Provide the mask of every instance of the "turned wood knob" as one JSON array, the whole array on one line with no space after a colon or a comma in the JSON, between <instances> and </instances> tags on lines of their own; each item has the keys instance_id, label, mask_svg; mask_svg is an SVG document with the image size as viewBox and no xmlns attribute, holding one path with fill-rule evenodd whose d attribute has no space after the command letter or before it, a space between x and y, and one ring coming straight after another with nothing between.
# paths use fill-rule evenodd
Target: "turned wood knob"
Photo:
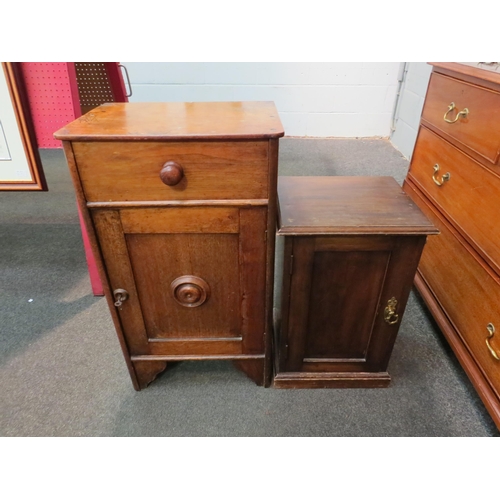
<instances>
[{"instance_id":1,"label":"turned wood knob","mask_svg":"<svg viewBox=\"0 0 500 500\"><path fill-rule=\"evenodd\" d=\"M163 183L170 186L174 186L178 184L182 179L184 175L183 167L175 161L167 161L163 166L160 172L160 177Z\"/></svg>"},{"instance_id":2,"label":"turned wood knob","mask_svg":"<svg viewBox=\"0 0 500 500\"><path fill-rule=\"evenodd\" d=\"M207 282L201 278L189 275L185 275L175 279L171 284L171 288L175 300L181 305L187 307L197 307L203 304L208 298L210 294L210 288Z\"/></svg>"}]
</instances>

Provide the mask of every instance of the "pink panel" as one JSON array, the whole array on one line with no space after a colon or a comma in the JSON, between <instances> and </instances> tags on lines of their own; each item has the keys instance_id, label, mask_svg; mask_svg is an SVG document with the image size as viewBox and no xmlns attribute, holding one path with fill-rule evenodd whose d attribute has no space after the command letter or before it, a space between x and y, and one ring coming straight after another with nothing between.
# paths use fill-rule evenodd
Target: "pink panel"
<instances>
[{"instance_id":1,"label":"pink panel","mask_svg":"<svg viewBox=\"0 0 500 500\"><path fill-rule=\"evenodd\" d=\"M75 119L80 114L75 112L75 105L72 84L67 63L27 62L21 64L32 116L39 148L62 148L62 142L53 138L53 133ZM78 96L76 100L79 107Z\"/></svg>"},{"instance_id":2,"label":"pink panel","mask_svg":"<svg viewBox=\"0 0 500 500\"><path fill-rule=\"evenodd\" d=\"M37 63L21 63L22 71L35 131L38 148L62 148L62 142L53 138L53 133L81 115L74 63L54 63L41 62ZM103 295L103 288L98 275L95 259L92 253L86 229L83 223L79 208L78 210L86 258L90 277L91 284L94 295Z\"/></svg>"},{"instance_id":3,"label":"pink panel","mask_svg":"<svg viewBox=\"0 0 500 500\"><path fill-rule=\"evenodd\" d=\"M88 235L82 215L79 206L78 211L82 233L83 240L86 259L91 283L92 290L94 295L104 295L103 287L98 273L97 266L94 255L93 255Z\"/></svg>"}]
</instances>

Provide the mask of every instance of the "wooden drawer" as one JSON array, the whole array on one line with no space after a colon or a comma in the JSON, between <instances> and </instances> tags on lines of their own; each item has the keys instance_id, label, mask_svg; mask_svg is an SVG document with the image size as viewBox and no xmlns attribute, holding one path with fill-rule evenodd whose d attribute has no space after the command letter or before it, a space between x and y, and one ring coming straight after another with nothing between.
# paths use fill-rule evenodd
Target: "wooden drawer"
<instances>
[{"instance_id":1,"label":"wooden drawer","mask_svg":"<svg viewBox=\"0 0 500 500\"><path fill-rule=\"evenodd\" d=\"M87 201L146 201L169 200L246 199L268 199L268 141L198 142L135 142L76 142L72 144L80 176ZM165 185L160 178L160 170L167 161L175 161L183 167L184 175L179 184L175 186Z\"/></svg>"},{"instance_id":2,"label":"wooden drawer","mask_svg":"<svg viewBox=\"0 0 500 500\"><path fill-rule=\"evenodd\" d=\"M500 227L497 222L500 218L500 205L491 201L500 199L500 184L498 176L478 163L438 136L424 127L421 127L411 164L409 174L412 179L448 216L453 222L491 264L500 270ZM443 182L443 175L450 175L449 180ZM437 163L440 170L435 173L434 168ZM439 187L436 182L443 183Z\"/></svg>"},{"instance_id":3,"label":"wooden drawer","mask_svg":"<svg viewBox=\"0 0 500 500\"><path fill-rule=\"evenodd\" d=\"M498 163L500 152L500 136L498 132L500 128L500 94L494 91L474 85L459 81L449 77L434 73L432 73L422 116L423 119L493 163ZM447 123L444 116L452 102L457 107L445 115L447 119L454 120L459 112L467 108L469 112L466 117L459 117L455 123Z\"/></svg>"},{"instance_id":4,"label":"wooden drawer","mask_svg":"<svg viewBox=\"0 0 500 500\"><path fill-rule=\"evenodd\" d=\"M440 230L442 234L429 237L420 261L419 270L461 337L470 350L472 356L492 385L496 393L500 397L500 361L495 360L489 351L486 342L488 335L487 325L492 323L498 331L490 342L492 347L500 354L500 289L500 285L458 239L453 229L406 184L405 189L408 194Z\"/></svg>"}]
</instances>

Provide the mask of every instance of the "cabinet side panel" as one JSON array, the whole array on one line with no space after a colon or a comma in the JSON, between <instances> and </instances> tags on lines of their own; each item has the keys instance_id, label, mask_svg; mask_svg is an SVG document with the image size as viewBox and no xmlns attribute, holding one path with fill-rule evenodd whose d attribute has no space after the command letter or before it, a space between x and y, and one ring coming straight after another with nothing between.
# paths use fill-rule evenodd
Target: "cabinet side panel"
<instances>
[{"instance_id":1,"label":"cabinet side panel","mask_svg":"<svg viewBox=\"0 0 500 500\"><path fill-rule=\"evenodd\" d=\"M130 359L130 348L127 344L117 312L114 307L108 278L93 222L89 211L86 205L86 201L80 179L79 173L73 151L72 143L63 140L63 146L64 152L75 191L78 207L80 211L89 240L90 244L104 292L119 341L133 385L136 390L140 389L137 377L136 372Z\"/></svg>"},{"instance_id":2,"label":"cabinet side panel","mask_svg":"<svg viewBox=\"0 0 500 500\"><path fill-rule=\"evenodd\" d=\"M266 329L266 239L267 209L260 208L246 208L240 210L240 227L239 262L241 294L241 313L243 344L245 353L264 353L264 337Z\"/></svg>"},{"instance_id":3,"label":"cabinet side panel","mask_svg":"<svg viewBox=\"0 0 500 500\"><path fill-rule=\"evenodd\" d=\"M273 351L273 300L274 278L275 252L275 236L277 228L277 206L278 200L277 190L278 170L279 148L279 139L269 139L268 150L268 159L269 163L268 174L268 198L267 231L266 280L266 314L265 346L266 360L264 368L265 372L264 377L266 386L270 385L273 371L271 359Z\"/></svg>"}]
</instances>

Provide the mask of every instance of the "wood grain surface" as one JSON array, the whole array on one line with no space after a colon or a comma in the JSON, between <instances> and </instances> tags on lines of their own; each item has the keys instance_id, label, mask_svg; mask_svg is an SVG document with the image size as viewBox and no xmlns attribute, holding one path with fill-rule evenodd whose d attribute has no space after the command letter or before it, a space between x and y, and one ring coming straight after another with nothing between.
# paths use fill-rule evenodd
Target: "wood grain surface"
<instances>
[{"instance_id":1,"label":"wood grain surface","mask_svg":"<svg viewBox=\"0 0 500 500\"><path fill-rule=\"evenodd\" d=\"M136 390L144 387L173 360L230 359L257 384L269 386L271 374L272 303L278 150L278 138L284 134L274 103L135 103L103 105L56 133L57 138L66 138L66 153L85 218L97 233L95 247L103 256L101 270L106 280L106 295ZM118 306L114 306L113 291L116 287L126 289L130 297Z\"/></svg>"},{"instance_id":2,"label":"wood grain surface","mask_svg":"<svg viewBox=\"0 0 500 500\"><path fill-rule=\"evenodd\" d=\"M290 177L280 176L278 183L279 207L279 234L387 234L413 234L417 233L430 234L436 231L414 203L403 192L401 188L392 177Z\"/></svg>"},{"instance_id":3,"label":"wood grain surface","mask_svg":"<svg viewBox=\"0 0 500 500\"><path fill-rule=\"evenodd\" d=\"M491 322L499 332L491 342L492 347L500 354L500 288L500 281L497 276L491 274L471 252L467 250L462 239L442 217L421 199L420 201L422 209L431 220L440 228L441 235L430 239L423 253L419 268L426 281L433 292L439 298L451 321L473 357L482 368L491 382L496 395L500 398L500 362L495 360L487 348L485 341L488 335L487 326ZM409 195L418 199L416 192L408 188ZM450 259L454 260L452 266L442 265Z\"/></svg>"},{"instance_id":4,"label":"wood grain surface","mask_svg":"<svg viewBox=\"0 0 500 500\"><path fill-rule=\"evenodd\" d=\"M149 338L212 337L241 337L240 312L240 290L238 268L238 235L226 234L128 234L126 237L144 319ZM180 305L174 298L170 285L177 277L191 275L199 277L206 281L210 287L210 298L199 307L191 308Z\"/></svg>"},{"instance_id":5,"label":"wood grain surface","mask_svg":"<svg viewBox=\"0 0 500 500\"><path fill-rule=\"evenodd\" d=\"M411 165L409 175L415 184L441 209L456 228L470 239L476 250L483 254L485 259L500 272L500 227L497 222L500 218L500 206L490 201L500 199L500 174L484 168L477 162L446 141L424 127L421 127ZM440 166L438 181L444 173L450 173L450 180L439 186L434 183L432 176L434 172L433 167L436 163Z\"/></svg>"},{"instance_id":6,"label":"wood grain surface","mask_svg":"<svg viewBox=\"0 0 500 500\"><path fill-rule=\"evenodd\" d=\"M140 208L119 210L124 233L146 233L150 234L161 233L239 233L239 208L217 207L185 207L181 208L175 207L163 208Z\"/></svg>"},{"instance_id":7,"label":"wood grain surface","mask_svg":"<svg viewBox=\"0 0 500 500\"><path fill-rule=\"evenodd\" d=\"M268 144L264 141L219 142L197 142L189 143L189 147L180 142L164 143L149 142L145 143L113 142L94 143L76 142L73 145L87 201L122 201L230 199L256 199L268 197ZM183 166L183 177L177 185L171 186L165 185L159 176L166 161L174 161Z\"/></svg>"},{"instance_id":8,"label":"wood grain surface","mask_svg":"<svg viewBox=\"0 0 500 500\"><path fill-rule=\"evenodd\" d=\"M442 75L433 73L430 82L422 114L423 123L428 122L445 134L468 146L490 162L494 164L498 163L500 152L500 138L497 132L500 127L500 93ZM444 119L444 115L452 102L456 105L456 109L448 114L447 118L454 120L457 112L466 108L470 111L467 117L458 119L456 123L447 123Z\"/></svg>"},{"instance_id":9,"label":"wood grain surface","mask_svg":"<svg viewBox=\"0 0 500 500\"><path fill-rule=\"evenodd\" d=\"M436 72L448 74L452 74L457 77L468 80L474 81L478 84L484 86L486 82L500 87L500 74L498 71L498 67L494 72L485 65L477 66L476 67L466 64L454 62L430 62Z\"/></svg>"},{"instance_id":10,"label":"wood grain surface","mask_svg":"<svg viewBox=\"0 0 500 500\"><path fill-rule=\"evenodd\" d=\"M146 140L213 139L232 140L236 139L275 138L284 136L284 130L273 102L248 101L250 102L196 102L112 103L102 105L57 131L54 135L57 139L70 140L80 139L89 140Z\"/></svg>"},{"instance_id":11,"label":"wood grain surface","mask_svg":"<svg viewBox=\"0 0 500 500\"><path fill-rule=\"evenodd\" d=\"M279 179L279 203L281 214L279 234L285 238L282 301L283 317L277 333L277 373L273 381L276 387L316 388L325 387L386 387L390 381L387 368L409 295L419 260L427 235L439 231L391 178L360 178L354 177L318 178L288 177ZM386 318L386 310L394 300L391 321Z\"/></svg>"},{"instance_id":12,"label":"wood grain surface","mask_svg":"<svg viewBox=\"0 0 500 500\"><path fill-rule=\"evenodd\" d=\"M486 344L488 323L497 326L500 277L497 221L500 167L500 73L457 63L432 63L433 68L416 144L404 189L441 230L442 234L429 238L414 282L497 426L500 430L500 363L491 355ZM458 110L468 107L468 117L450 125L443 120L449 102L454 102ZM440 187L433 185L427 172L436 162L440 165L440 173L450 172L450 180ZM499 353L500 348L497 336L490 340L492 345ZM454 118L455 111L448 116Z\"/></svg>"}]
</instances>

